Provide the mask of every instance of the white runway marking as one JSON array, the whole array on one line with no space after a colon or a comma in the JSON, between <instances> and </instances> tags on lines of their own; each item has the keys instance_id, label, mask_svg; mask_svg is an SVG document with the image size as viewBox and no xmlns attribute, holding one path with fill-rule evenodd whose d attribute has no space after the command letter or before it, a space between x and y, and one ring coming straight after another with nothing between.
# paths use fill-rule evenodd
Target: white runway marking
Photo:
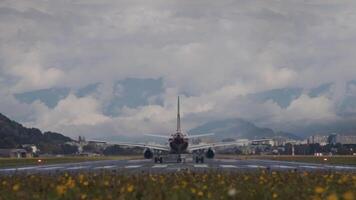
<instances>
[{"instance_id":1,"label":"white runway marking","mask_svg":"<svg viewBox=\"0 0 356 200\"><path fill-rule=\"evenodd\" d=\"M165 168L169 165L163 164L157 164L153 166L151 167L153 168Z\"/></svg>"},{"instance_id":2,"label":"white runway marking","mask_svg":"<svg viewBox=\"0 0 356 200\"><path fill-rule=\"evenodd\" d=\"M124 168L129 169L134 168L138 168L142 166L143 165L127 165L129 166L125 166Z\"/></svg>"},{"instance_id":3,"label":"white runway marking","mask_svg":"<svg viewBox=\"0 0 356 200\"><path fill-rule=\"evenodd\" d=\"M152 160L146 159L142 159L140 160L129 160L126 162L131 163L143 162L147 162Z\"/></svg>"},{"instance_id":4,"label":"white runway marking","mask_svg":"<svg viewBox=\"0 0 356 200\"><path fill-rule=\"evenodd\" d=\"M17 169L15 168L10 168L6 169L1 169L0 171L15 171Z\"/></svg>"},{"instance_id":5,"label":"white runway marking","mask_svg":"<svg viewBox=\"0 0 356 200\"><path fill-rule=\"evenodd\" d=\"M225 168L239 168L237 166L233 165L220 165L220 167Z\"/></svg>"},{"instance_id":6,"label":"white runway marking","mask_svg":"<svg viewBox=\"0 0 356 200\"><path fill-rule=\"evenodd\" d=\"M278 165L273 165L270 167L276 168L280 168L289 169L293 169L297 168L292 166Z\"/></svg>"},{"instance_id":7,"label":"white runway marking","mask_svg":"<svg viewBox=\"0 0 356 200\"><path fill-rule=\"evenodd\" d=\"M115 165L110 165L108 166L102 166L96 167L93 169L110 169L116 167Z\"/></svg>"},{"instance_id":8,"label":"white runway marking","mask_svg":"<svg viewBox=\"0 0 356 200\"><path fill-rule=\"evenodd\" d=\"M206 168L209 166L205 164L195 164L194 167L197 168Z\"/></svg>"},{"instance_id":9,"label":"white runway marking","mask_svg":"<svg viewBox=\"0 0 356 200\"><path fill-rule=\"evenodd\" d=\"M304 168L317 169L322 169L325 167L317 166L303 165L305 166L301 166L299 167Z\"/></svg>"},{"instance_id":10,"label":"white runway marking","mask_svg":"<svg viewBox=\"0 0 356 200\"><path fill-rule=\"evenodd\" d=\"M32 167L25 167L17 168L17 170L29 170L38 168L38 166L34 166Z\"/></svg>"},{"instance_id":11,"label":"white runway marking","mask_svg":"<svg viewBox=\"0 0 356 200\"><path fill-rule=\"evenodd\" d=\"M64 168L65 167L60 167L56 166L58 167L51 167L39 168L36 170L52 170Z\"/></svg>"},{"instance_id":12,"label":"white runway marking","mask_svg":"<svg viewBox=\"0 0 356 200\"><path fill-rule=\"evenodd\" d=\"M257 165L245 165L249 168L267 168L265 166Z\"/></svg>"},{"instance_id":13,"label":"white runway marking","mask_svg":"<svg viewBox=\"0 0 356 200\"><path fill-rule=\"evenodd\" d=\"M66 168L69 170L74 170L81 169L88 168L88 166L75 166L77 167L72 167Z\"/></svg>"},{"instance_id":14,"label":"white runway marking","mask_svg":"<svg viewBox=\"0 0 356 200\"><path fill-rule=\"evenodd\" d=\"M356 167L346 166L330 166L328 167L333 167L337 169L352 169L356 170Z\"/></svg>"},{"instance_id":15,"label":"white runway marking","mask_svg":"<svg viewBox=\"0 0 356 200\"><path fill-rule=\"evenodd\" d=\"M237 160L227 159L216 159L216 161L220 161L230 163L237 162Z\"/></svg>"}]
</instances>

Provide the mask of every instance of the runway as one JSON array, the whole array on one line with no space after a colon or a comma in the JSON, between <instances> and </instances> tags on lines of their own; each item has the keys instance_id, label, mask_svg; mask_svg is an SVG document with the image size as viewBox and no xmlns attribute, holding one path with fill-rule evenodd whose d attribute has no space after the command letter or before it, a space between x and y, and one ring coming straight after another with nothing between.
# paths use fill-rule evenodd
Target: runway
<instances>
[{"instance_id":1,"label":"runway","mask_svg":"<svg viewBox=\"0 0 356 200\"><path fill-rule=\"evenodd\" d=\"M113 170L124 173L129 172L149 172L156 173L177 172L186 170L193 171L208 171L212 170L233 171L255 171L259 170L284 171L344 171L356 173L356 166L336 165L316 164L295 162L264 160L245 160L223 159L212 159L214 160L209 160L205 163L199 163L199 164L191 162L181 163L167 163L157 164L150 160L119 160L97 161L74 163L47 165L25 166L23 167L7 168L0 169L0 175L10 175L16 173L34 174L39 173L49 173L72 172L90 172L104 170Z\"/></svg>"}]
</instances>

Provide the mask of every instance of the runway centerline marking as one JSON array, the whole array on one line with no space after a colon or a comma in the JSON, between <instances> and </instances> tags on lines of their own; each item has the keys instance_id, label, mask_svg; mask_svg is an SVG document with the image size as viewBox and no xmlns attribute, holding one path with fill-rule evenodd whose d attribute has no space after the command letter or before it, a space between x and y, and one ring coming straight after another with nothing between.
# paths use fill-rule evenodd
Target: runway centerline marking
<instances>
[{"instance_id":1,"label":"runway centerline marking","mask_svg":"<svg viewBox=\"0 0 356 200\"><path fill-rule=\"evenodd\" d=\"M317 169L322 169L325 167L319 166L314 166L308 165L304 165L299 167L304 168Z\"/></svg>"},{"instance_id":2,"label":"runway centerline marking","mask_svg":"<svg viewBox=\"0 0 356 200\"><path fill-rule=\"evenodd\" d=\"M148 162L151 160L146 159L143 159L139 160L129 160L126 162L131 163L144 162Z\"/></svg>"},{"instance_id":3,"label":"runway centerline marking","mask_svg":"<svg viewBox=\"0 0 356 200\"><path fill-rule=\"evenodd\" d=\"M279 165L271 165L271 167L276 168L282 168L289 169L293 169L298 168L293 166Z\"/></svg>"},{"instance_id":4,"label":"runway centerline marking","mask_svg":"<svg viewBox=\"0 0 356 200\"><path fill-rule=\"evenodd\" d=\"M153 166L151 167L153 168L165 168L169 165L165 164L157 164Z\"/></svg>"},{"instance_id":5,"label":"runway centerline marking","mask_svg":"<svg viewBox=\"0 0 356 200\"><path fill-rule=\"evenodd\" d=\"M232 163L237 162L237 160L227 159L216 159L214 160L223 162Z\"/></svg>"},{"instance_id":6,"label":"runway centerline marking","mask_svg":"<svg viewBox=\"0 0 356 200\"><path fill-rule=\"evenodd\" d=\"M206 164L195 164L194 167L197 168L206 168L209 166Z\"/></svg>"},{"instance_id":7,"label":"runway centerline marking","mask_svg":"<svg viewBox=\"0 0 356 200\"><path fill-rule=\"evenodd\" d=\"M39 168L36 170L52 170L64 168L65 167L61 167L58 166L54 167L49 167Z\"/></svg>"},{"instance_id":8,"label":"runway centerline marking","mask_svg":"<svg viewBox=\"0 0 356 200\"><path fill-rule=\"evenodd\" d=\"M73 167L65 168L68 170L74 170L87 168L90 166L77 166Z\"/></svg>"},{"instance_id":9,"label":"runway centerline marking","mask_svg":"<svg viewBox=\"0 0 356 200\"><path fill-rule=\"evenodd\" d=\"M265 166L257 165L245 165L249 168L267 168Z\"/></svg>"},{"instance_id":10,"label":"runway centerline marking","mask_svg":"<svg viewBox=\"0 0 356 200\"><path fill-rule=\"evenodd\" d=\"M143 165L127 165L129 166L125 166L124 168L129 169L134 168L138 168L142 166Z\"/></svg>"},{"instance_id":11,"label":"runway centerline marking","mask_svg":"<svg viewBox=\"0 0 356 200\"><path fill-rule=\"evenodd\" d=\"M348 166L327 166L330 167L338 169L356 169L356 167Z\"/></svg>"},{"instance_id":12,"label":"runway centerline marking","mask_svg":"<svg viewBox=\"0 0 356 200\"><path fill-rule=\"evenodd\" d=\"M116 167L115 165L109 165L107 166L102 166L96 167L93 169L108 169Z\"/></svg>"},{"instance_id":13,"label":"runway centerline marking","mask_svg":"<svg viewBox=\"0 0 356 200\"><path fill-rule=\"evenodd\" d=\"M17 170L29 170L38 168L38 166L34 166L32 167L25 167L17 168Z\"/></svg>"},{"instance_id":14,"label":"runway centerline marking","mask_svg":"<svg viewBox=\"0 0 356 200\"><path fill-rule=\"evenodd\" d=\"M18 169L15 168L9 168L5 169L1 169L0 171L14 171Z\"/></svg>"},{"instance_id":15,"label":"runway centerline marking","mask_svg":"<svg viewBox=\"0 0 356 200\"><path fill-rule=\"evenodd\" d=\"M220 165L220 167L225 168L239 168L237 166L233 165Z\"/></svg>"}]
</instances>

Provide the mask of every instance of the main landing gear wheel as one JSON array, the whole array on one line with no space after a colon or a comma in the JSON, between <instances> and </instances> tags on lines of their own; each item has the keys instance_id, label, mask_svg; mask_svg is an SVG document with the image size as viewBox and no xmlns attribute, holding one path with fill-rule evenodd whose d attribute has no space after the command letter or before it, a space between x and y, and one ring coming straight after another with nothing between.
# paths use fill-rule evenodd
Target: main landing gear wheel
<instances>
[{"instance_id":1,"label":"main landing gear wheel","mask_svg":"<svg viewBox=\"0 0 356 200\"><path fill-rule=\"evenodd\" d=\"M198 163L201 162L199 163L204 163L204 157L202 156L196 156L195 160L197 164Z\"/></svg>"},{"instance_id":2,"label":"main landing gear wheel","mask_svg":"<svg viewBox=\"0 0 356 200\"><path fill-rule=\"evenodd\" d=\"M161 157L155 157L154 160L155 163L159 163L157 162L162 163L163 163L163 158Z\"/></svg>"}]
</instances>

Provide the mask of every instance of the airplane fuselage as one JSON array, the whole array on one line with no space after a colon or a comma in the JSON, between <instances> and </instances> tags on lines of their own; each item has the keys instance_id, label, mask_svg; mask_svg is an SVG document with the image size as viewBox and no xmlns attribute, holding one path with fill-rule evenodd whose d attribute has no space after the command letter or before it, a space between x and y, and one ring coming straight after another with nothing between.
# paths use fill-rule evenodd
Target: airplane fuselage
<instances>
[{"instance_id":1,"label":"airplane fuselage","mask_svg":"<svg viewBox=\"0 0 356 200\"><path fill-rule=\"evenodd\" d=\"M181 133L178 133L173 136L173 137L169 139L169 143L171 150L170 154L171 153L176 154L182 154L187 152L188 144L188 139L184 137Z\"/></svg>"}]
</instances>

